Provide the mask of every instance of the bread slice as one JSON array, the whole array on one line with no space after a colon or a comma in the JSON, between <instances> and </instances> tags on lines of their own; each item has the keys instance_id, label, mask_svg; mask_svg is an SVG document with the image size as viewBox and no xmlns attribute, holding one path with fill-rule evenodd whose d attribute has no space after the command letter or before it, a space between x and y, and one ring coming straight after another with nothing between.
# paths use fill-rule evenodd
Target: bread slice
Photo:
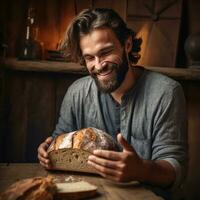
<instances>
[{"instance_id":1,"label":"bread slice","mask_svg":"<svg viewBox=\"0 0 200 200\"><path fill-rule=\"evenodd\" d=\"M91 153L87 151L80 149L74 149L62 148L64 149L60 149L49 152L49 159L51 160L52 168L54 169L61 170L74 171L92 173L97 173L95 169L89 165L87 164L88 156L92 154Z\"/></svg>"},{"instance_id":2,"label":"bread slice","mask_svg":"<svg viewBox=\"0 0 200 200\"><path fill-rule=\"evenodd\" d=\"M75 200L78 199L87 198L95 195L97 191L97 186L94 185L89 183L90 182L82 181L78 181L78 182L60 183L56 183L57 190L56 197L66 199L71 199Z\"/></svg>"}]
</instances>

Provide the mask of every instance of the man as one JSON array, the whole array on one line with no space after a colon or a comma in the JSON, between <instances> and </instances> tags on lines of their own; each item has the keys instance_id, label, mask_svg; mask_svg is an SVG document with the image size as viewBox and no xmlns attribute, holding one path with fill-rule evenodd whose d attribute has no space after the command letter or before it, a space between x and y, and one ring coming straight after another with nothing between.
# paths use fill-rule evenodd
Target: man
<instances>
[{"instance_id":1,"label":"man","mask_svg":"<svg viewBox=\"0 0 200 200\"><path fill-rule=\"evenodd\" d=\"M75 62L79 61L80 63L85 65L91 76L85 77L73 83L68 90L63 101L59 121L53 134L53 137L63 132L68 132L80 129L86 127L95 127L103 130L111 134L119 143L124 150L121 152L98 150L94 151L92 156L89 157L88 164L92 165L104 177L114 181L123 182L135 180L164 188L178 187L182 182L186 172L186 120L184 96L181 86L175 81L167 77L157 73L151 72L140 67L134 66L139 58L138 54L140 41L136 39L133 31L127 28L126 24L113 10L107 9L94 9L92 10L84 10L73 20L68 29L64 40L63 47ZM41 164L46 168L50 168L50 163L46 151L52 139L52 136L44 141L38 148L38 157Z\"/></svg>"}]
</instances>

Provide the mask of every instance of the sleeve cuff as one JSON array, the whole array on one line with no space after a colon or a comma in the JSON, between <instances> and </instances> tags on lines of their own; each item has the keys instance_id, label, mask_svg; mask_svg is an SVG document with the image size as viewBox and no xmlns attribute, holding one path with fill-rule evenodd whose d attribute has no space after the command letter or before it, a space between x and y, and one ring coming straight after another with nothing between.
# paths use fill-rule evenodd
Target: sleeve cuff
<instances>
[{"instance_id":1,"label":"sleeve cuff","mask_svg":"<svg viewBox=\"0 0 200 200\"><path fill-rule=\"evenodd\" d=\"M176 159L172 158L164 158L166 159L162 159L168 162L174 167L176 175L176 178L173 184L170 189L171 190L175 190L179 187L180 187L183 175L182 173L182 169L180 164Z\"/></svg>"}]
</instances>

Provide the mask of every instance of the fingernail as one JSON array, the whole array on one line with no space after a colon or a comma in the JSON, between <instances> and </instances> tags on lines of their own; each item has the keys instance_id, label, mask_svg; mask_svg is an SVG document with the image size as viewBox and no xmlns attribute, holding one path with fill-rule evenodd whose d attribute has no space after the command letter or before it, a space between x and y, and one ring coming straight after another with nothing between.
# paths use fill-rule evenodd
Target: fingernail
<instances>
[{"instance_id":1,"label":"fingernail","mask_svg":"<svg viewBox=\"0 0 200 200\"><path fill-rule=\"evenodd\" d=\"M94 150L93 153L94 154L98 153L98 150Z\"/></svg>"},{"instance_id":2,"label":"fingernail","mask_svg":"<svg viewBox=\"0 0 200 200\"><path fill-rule=\"evenodd\" d=\"M92 162L88 160L87 162L90 166L92 163Z\"/></svg>"},{"instance_id":3,"label":"fingernail","mask_svg":"<svg viewBox=\"0 0 200 200\"><path fill-rule=\"evenodd\" d=\"M92 160L94 156L91 155L87 158L90 160Z\"/></svg>"}]
</instances>

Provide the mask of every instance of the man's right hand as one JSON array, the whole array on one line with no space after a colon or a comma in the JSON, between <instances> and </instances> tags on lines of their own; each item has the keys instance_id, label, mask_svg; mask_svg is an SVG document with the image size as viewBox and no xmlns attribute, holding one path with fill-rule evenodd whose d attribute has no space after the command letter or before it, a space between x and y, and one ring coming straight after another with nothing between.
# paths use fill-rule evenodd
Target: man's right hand
<instances>
[{"instance_id":1,"label":"man's right hand","mask_svg":"<svg viewBox=\"0 0 200 200\"><path fill-rule=\"evenodd\" d=\"M38 150L38 158L41 165L47 169L50 169L51 168L50 161L48 157L48 155L47 150L53 139L53 137L48 137L44 142L39 145Z\"/></svg>"}]
</instances>

